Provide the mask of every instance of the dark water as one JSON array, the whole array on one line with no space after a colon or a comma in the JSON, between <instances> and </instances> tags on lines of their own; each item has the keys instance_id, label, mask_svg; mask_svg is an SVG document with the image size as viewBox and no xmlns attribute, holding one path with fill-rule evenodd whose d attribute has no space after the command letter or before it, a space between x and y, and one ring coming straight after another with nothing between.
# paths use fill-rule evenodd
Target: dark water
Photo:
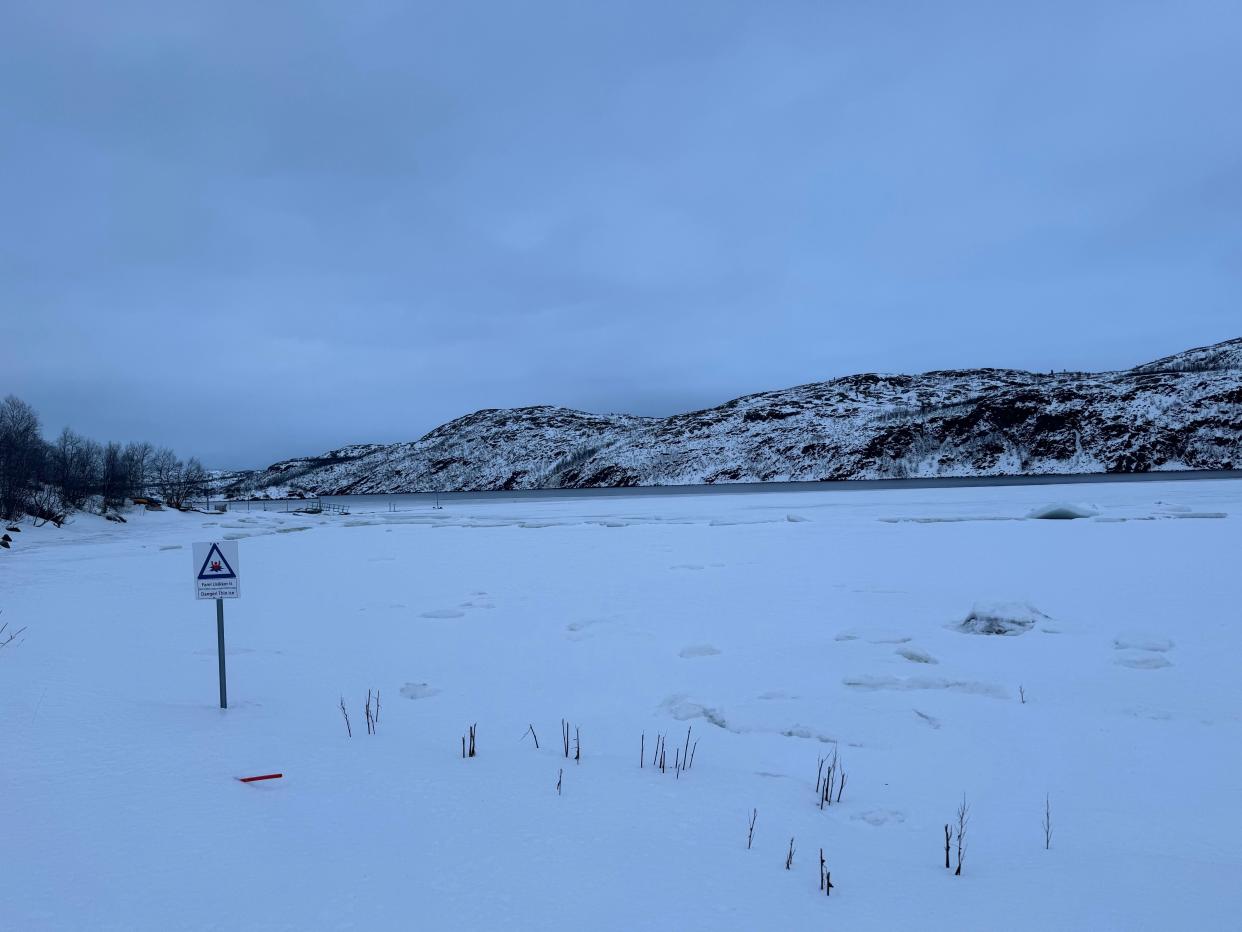
<instances>
[{"instance_id":1,"label":"dark water","mask_svg":"<svg viewBox=\"0 0 1242 932\"><path fill-rule=\"evenodd\" d=\"M458 502L558 501L664 496L816 492L862 492L866 491L1014 486L1045 486L1135 482L1150 482L1242 479L1242 470L1197 470L1136 473L1058 475L959 477L899 479L703 484L609 488L400 493L320 496L321 503L347 509L382 510ZM259 510L282 511L305 507L306 501L295 499L228 502L230 510ZM211 503L214 508L223 504L217 500Z\"/></svg>"},{"instance_id":2,"label":"dark water","mask_svg":"<svg viewBox=\"0 0 1242 932\"><path fill-rule=\"evenodd\" d=\"M1181 471L1110 474L1056 475L989 477L956 477L921 479L846 480L841 481L701 484L697 485L612 488L527 490L322 496L321 502L367 510L433 505L437 500L445 504L456 502L564 500L638 497L805 492L843 492L914 489L1093 484L1097 483L1186 481L1242 478L1242 470L1221 470L1217 471ZM282 508L285 502L268 503L269 508ZM232 508L245 507L245 503L232 503Z\"/></svg>"}]
</instances>

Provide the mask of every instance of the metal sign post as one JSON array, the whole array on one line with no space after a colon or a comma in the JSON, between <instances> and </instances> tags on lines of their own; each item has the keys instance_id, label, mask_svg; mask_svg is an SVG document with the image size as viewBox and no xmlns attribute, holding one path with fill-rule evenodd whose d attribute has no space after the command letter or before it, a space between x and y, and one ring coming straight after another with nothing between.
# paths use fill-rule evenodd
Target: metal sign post
<instances>
[{"instance_id":1,"label":"metal sign post","mask_svg":"<svg viewBox=\"0 0 1242 932\"><path fill-rule=\"evenodd\" d=\"M227 695L223 600L227 598L238 598L240 594L240 577L237 541L220 541L218 542L194 543L193 548L193 563L195 570L195 590L197 599L214 599L216 603L220 704L220 709L227 709Z\"/></svg>"},{"instance_id":2,"label":"metal sign post","mask_svg":"<svg viewBox=\"0 0 1242 932\"><path fill-rule=\"evenodd\" d=\"M216 599L217 632L218 638L219 693L220 697L220 709L227 709L226 661L225 656L224 621L224 604L223 599Z\"/></svg>"}]
</instances>

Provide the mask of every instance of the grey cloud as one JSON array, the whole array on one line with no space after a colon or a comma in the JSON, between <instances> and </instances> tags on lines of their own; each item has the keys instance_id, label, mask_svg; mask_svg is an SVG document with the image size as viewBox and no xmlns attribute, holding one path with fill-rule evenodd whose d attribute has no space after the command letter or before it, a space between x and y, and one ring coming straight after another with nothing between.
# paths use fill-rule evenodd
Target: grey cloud
<instances>
[{"instance_id":1,"label":"grey cloud","mask_svg":"<svg viewBox=\"0 0 1242 932\"><path fill-rule=\"evenodd\" d=\"M9 3L0 71L0 294L2 386L33 403L53 430L66 423L99 437L150 437L224 466L251 465L354 441L407 439L474 407L542 403L663 415L746 393L870 369L909 371L954 366L1115 368L1238 334L1242 125L1231 114L1241 90L1242 15L1234 3L1196 1L1184 4L619 4Z\"/></svg>"}]
</instances>

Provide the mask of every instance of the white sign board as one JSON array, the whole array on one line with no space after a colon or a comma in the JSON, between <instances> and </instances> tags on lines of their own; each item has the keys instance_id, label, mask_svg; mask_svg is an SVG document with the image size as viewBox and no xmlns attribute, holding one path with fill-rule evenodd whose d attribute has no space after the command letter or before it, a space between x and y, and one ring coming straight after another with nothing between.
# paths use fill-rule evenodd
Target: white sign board
<instances>
[{"instance_id":1,"label":"white sign board","mask_svg":"<svg viewBox=\"0 0 1242 932\"><path fill-rule=\"evenodd\" d=\"M237 541L220 541L193 544L193 561L196 595L197 599L212 599L239 598L240 578Z\"/></svg>"}]
</instances>

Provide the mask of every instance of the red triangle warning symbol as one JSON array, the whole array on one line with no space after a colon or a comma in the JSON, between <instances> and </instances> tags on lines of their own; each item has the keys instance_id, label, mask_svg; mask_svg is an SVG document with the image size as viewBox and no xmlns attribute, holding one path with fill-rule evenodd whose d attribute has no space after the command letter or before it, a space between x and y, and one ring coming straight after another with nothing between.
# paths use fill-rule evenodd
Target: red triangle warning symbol
<instances>
[{"instance_id":1,"label":"red triangle warning symbol","mask_svg":"<svg viewBox=\"0 0 1242 932\"><path fill-rule=\"evenodd\" d=\"M198 574L198 580L213 579L236 579L236 574L216 544L213 542Z\"/></svg>"}]
</instances>

